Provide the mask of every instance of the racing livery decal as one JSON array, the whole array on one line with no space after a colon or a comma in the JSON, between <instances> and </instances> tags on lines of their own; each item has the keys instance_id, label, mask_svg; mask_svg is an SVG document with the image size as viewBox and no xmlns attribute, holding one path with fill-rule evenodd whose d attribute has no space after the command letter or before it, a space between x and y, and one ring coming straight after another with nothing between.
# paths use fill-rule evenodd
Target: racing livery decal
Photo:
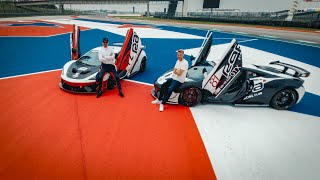
<instances>
[{"instance_id":1,"label":"racing livery decal","mask_svg":"<svg viewBox=\"0 0 320 180\"><path fill-rule=\"evenodd\" d=\"M233 79L238 77L242 67L242 56L240 47L234 38L231 43L225 54L222 59L211 71L206 77L203 81L202 86L202 88L207 90L211 92L216 98L226 89L227 89Z\"/></svg>"}]
</instances>

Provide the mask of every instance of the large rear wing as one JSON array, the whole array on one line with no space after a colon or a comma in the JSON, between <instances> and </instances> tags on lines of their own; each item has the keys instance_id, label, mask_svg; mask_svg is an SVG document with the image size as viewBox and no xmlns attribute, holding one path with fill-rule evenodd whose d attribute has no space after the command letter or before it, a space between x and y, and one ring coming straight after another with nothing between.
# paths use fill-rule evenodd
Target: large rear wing
<instances>
[{"instance_id":1,"label":"large rear wing","mask_svg":"<svg viewBox=\"0 0 320 180\"><path fill-rule=\"evenodd\" d=\"M284 67L284 70L283 68L282 73L287 74L291 74L287 72L289 71L287 70L291 70L295 72L291 75L294 77L308 77L310 74L310 72L306 70L296 66L290 64L279 62L281 61L272 61L274 62L270 62L270 64L277 65Z\"/></svg>"}]
</instances>

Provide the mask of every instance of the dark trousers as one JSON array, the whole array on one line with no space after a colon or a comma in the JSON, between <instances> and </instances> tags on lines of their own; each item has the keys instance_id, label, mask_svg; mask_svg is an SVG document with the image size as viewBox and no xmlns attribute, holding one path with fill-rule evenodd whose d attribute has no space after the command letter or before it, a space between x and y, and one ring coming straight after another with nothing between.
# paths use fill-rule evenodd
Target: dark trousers
<instances>
[{"instance_id":1,"label":"dark trousers","mask_svg":"<svg viewBox=\"0 0 320 180\"><path fill-rule=\"evenodd\" d=\"M102 87L102 83L104 74L107 73L112 73L114 76L115 77L119 92L120 91L122 90L119 77L117 72L116 71L115 66L110 64L104 64L102 63L100 67L100 71L97 73L96 78L96 82L97 82L99 86L98 87L98 91L100 91Z\"/></svg>"},{"instance_id":2,"label":"dark trousers","mask_svg":"<svg viewBox=\"0 0 320 180\"><path fill-rule=\"evenodd\" d=\"M162 100L162 104L165 104L167 102L171 95L173 91L178 89L182 84L181 82L174 80L171 78L170 78L161 86L159 98L157 99Z\"/></svg>"}]
</instances>

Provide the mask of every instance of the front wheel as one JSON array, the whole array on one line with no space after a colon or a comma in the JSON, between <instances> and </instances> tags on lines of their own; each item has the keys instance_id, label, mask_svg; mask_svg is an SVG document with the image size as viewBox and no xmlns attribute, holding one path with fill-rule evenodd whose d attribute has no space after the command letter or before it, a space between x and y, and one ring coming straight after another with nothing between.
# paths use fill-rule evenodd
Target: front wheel
<instances>
[{"instance_id":1,"label":"front wheel","mask_svg":"<svg viewBox=\"0 0 320 180\"><path fill-rule=\"evenodd\" d=\"M200 102L202 96L201 91L199 88L194 87L190 87L185 89L181 92L181 93L179 97L179 103L185 106L192 107L196 105Z\"/></svg>"},{"instance_id":2,"label":"front wheel","mask_svg":"<svg viewBox=\"0 0 320 180\"><path fill-rule=\"evenodd\" d=\"M269 105L275 109L280 110L284 110L289 109L295 105L297 101L297 93L293 90L289 89L285 89L276 93L273 97Z\"/></svg>"}]
</instances>

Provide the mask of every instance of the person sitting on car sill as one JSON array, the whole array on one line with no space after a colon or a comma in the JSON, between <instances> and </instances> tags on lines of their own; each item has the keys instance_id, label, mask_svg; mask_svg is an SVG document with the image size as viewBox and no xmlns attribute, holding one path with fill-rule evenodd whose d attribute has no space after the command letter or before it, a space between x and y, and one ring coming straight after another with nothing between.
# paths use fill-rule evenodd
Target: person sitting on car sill
<instances>
[{"instance_id":1,"label":"person sitting on car sill","mask_svg":"<svg viewBox=\"0 0 320 180\"><path fill-rule=\"evenodd\" d=\"M173 91L177 89L184 83L188 69L188 61L184 59L184 51L181 49L177 51L177 56L178 60L177 60L173 70L172 77L168 79L167 80L161 87L160 92L159 98L155 99L157 100L152 101L152 104L160 104L159 110L161 113L164 109L164 106L170 97Z\"/></svg>"}]
</instances>

